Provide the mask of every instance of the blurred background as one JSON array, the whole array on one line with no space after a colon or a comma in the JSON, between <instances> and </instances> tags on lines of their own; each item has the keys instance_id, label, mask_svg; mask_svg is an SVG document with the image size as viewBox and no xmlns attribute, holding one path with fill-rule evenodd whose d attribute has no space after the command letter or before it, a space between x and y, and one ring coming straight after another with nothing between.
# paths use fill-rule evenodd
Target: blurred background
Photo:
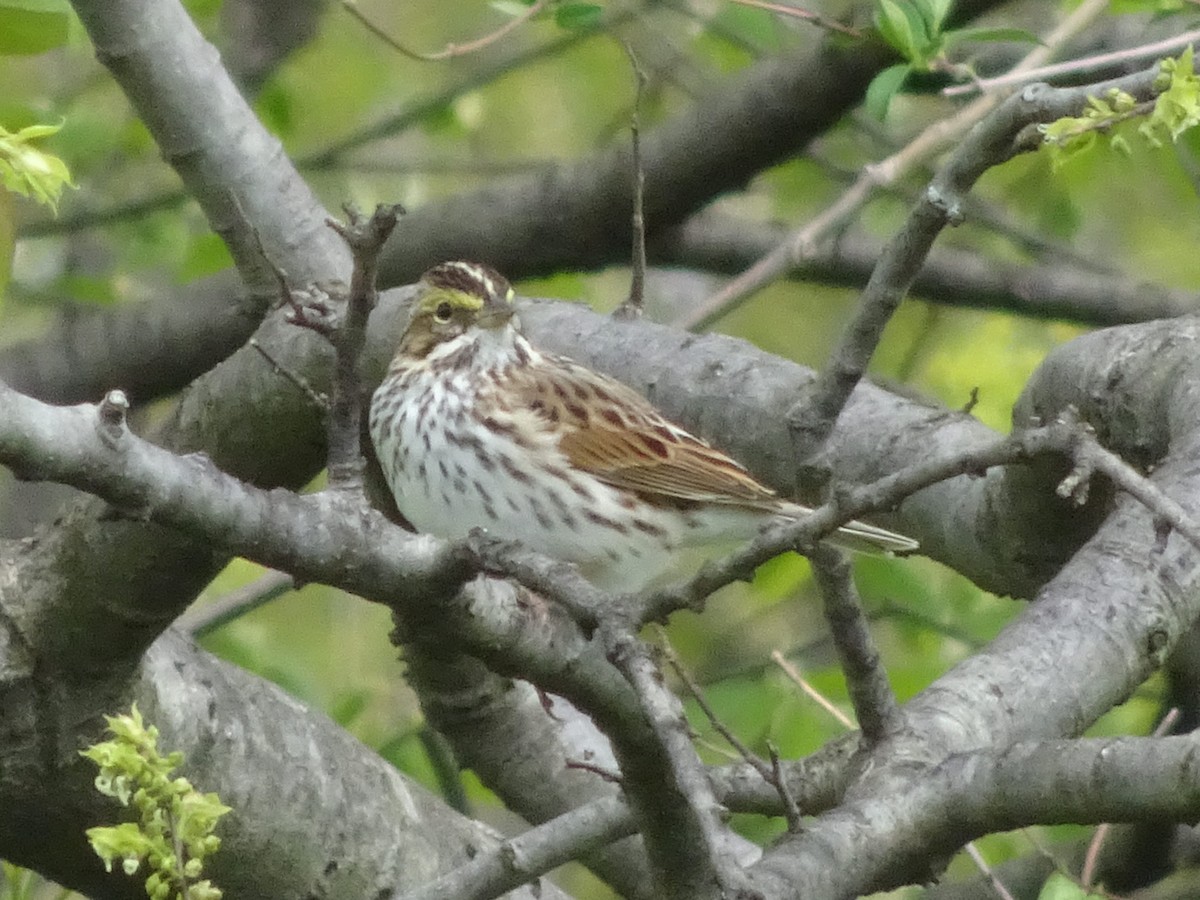
<instances>
[{"instance_id":1,"label":"blurred background","mask_svg":"<svg viewBox=\"0 0 1200 900\"><path fill-rule=\"evenodd\" d=\"M765 58L796 52L827 35L810 21L728 0L563 3L471 53L431 62L408 58L382 42L336 3L197 0L186 5L328 209L397 201L413 209L512 173L544 170L628 139L636 84L622 40L632 48L647 77L639 114L646 133ZM229 256L105 71L66 5L47 3L41 12L62 20L38 20L30 43L0 23L0 125L11 132L35 123L63 125L38 145L67 162L74 180L55 213L0 190L0 362L24 359L54 330L119 308L155 302L231 265ZM1027 154L984 176L966 225L944 234L938 245L996 271L1045 271L1068 264L1103 285L1145 281L1187 297L1199 287L1196 141L1187 136L1176 146L1084 154L1056 168L1046 154ZM279 596L199 637L205 646L323 710L405 772L504 829L519 828L469 773L458 774L406 686L386 609L313 584ZM732 586L714 597L703 614L678 613L665 633L723 720L759 752L772 742L786 758L809 753L846 728L771 658L776 651L828 702L847 715L850 709L805 561L788 555L761 568L753 584ZM915 291L889 329L872 374L884 385L950 408L966 407L991 427L1006 431L1013 402L1047 350L1089 329L1149 314L1135 306L1099 312L1062 305L1035 315L1015 311L1008 293L985 291L968 277L965 289ZM864 166L882 159L967 101L938 92L950 79L934 74L913 79L881 120L862 110L839 122L798 157L756 175L741 191L718 198L704 214L739 225L747 236L783 236L834 202ZM997 632L1018 607L929 560L859 557L858 583L897 694L908 698ZM709 326L811 367L821 366L855 304L866 270L848 259L810 277L777 282L725 311ZM526 9L519 3L362 0L359 11L410 49L430 54L492 34ZM1178 32L1190 22L1166 3L1118 3L1062 54L1067 57L1130 45L1133 35ZM725 281L729 266L653 268L647 286L648 316L672 323ZM627 266L517 280L518 292L612 309L629 291ZM923 169L879 194L841 237L849 247L877 249L895 229L931 173ZM0 534L18 539L53 521L70 491L15 483L0 471ZM986 838L979 847L992 863L1078 839L1083 830L1060 828ZM1096 733L1147 733L1159 712L1161 687L1153 682L1096 726ZM985 22L1042 34L1070 3L997 3ZM1001 71L1031 47L1017 40L964 43L951 58L980 72ZM256 565L235 560L196 603L200 612L263 575ZM703 755L713 763L734 757L693 702L688 703ZM55 897L58 889L8 867L0 897ZM828 18L870 26L868 4L810 3ZM581 898L611 896L579 867L567 867L559 879ZM174 400L167 393L141 398L135 427L146 432ZM738 825L754 839L769 839L783 823L745 816ZM1036 301L1041 287L1032 280L1008 290ZM916 887L889 896L920 896ZM970 871L960 859L951 875Z\"/></svg>"}]
</instances>

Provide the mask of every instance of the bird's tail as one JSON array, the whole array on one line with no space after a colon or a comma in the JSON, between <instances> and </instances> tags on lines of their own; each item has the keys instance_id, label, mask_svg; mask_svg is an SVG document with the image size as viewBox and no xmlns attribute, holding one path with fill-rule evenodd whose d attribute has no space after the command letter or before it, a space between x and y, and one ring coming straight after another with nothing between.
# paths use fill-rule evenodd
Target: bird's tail
<instances>
[{"instance_id":1,"label":"bird's tail","mask_svg":"<svg viewBox=\"0 0 1200 900\"><path fill-rule=\"evenodd\" d=\"M827 538L830 543L848 550L872 552L897 553L906 553L918 550L919 544L916 540L892 531L860 521L854 520L839 527L835 533Z\"/></svg>"},{"instance_id":2,"label":"bird's tail","mask_svg":"<svg viewBox=\"0 0 1200 900\"><path fill-rule=\"evenodd\" d=\"M919 542L904 535L864 522L853 520L840 527L825 539L831 544L850 551L881 553L907 553L919 549ZM788 501L784 503L780 511L783 516L791 518L799 518L812 512L811 508Z\"/></svg>"}]
</instances>

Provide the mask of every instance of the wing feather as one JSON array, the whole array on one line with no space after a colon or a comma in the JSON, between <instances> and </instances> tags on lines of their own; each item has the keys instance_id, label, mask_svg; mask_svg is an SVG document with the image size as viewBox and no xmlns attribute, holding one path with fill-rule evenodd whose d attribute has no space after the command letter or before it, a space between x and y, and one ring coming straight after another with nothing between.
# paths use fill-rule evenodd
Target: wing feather
<instances>
[{"instance_id":1,"label":"wing feather","mask_svg":"<svg viewBox=\"0 0 1200 900\"><path fill-rule=\"evenodd\" d=\"M571 465L615 487L635 491L647 499L665 502L706 502L776 509L782 501L735 460L662 417L646 399L622 383L556 358L552 376L558 384L553 389L540 391L539 405L562 432L558 447Z\"/></svg>"}]
</instances>

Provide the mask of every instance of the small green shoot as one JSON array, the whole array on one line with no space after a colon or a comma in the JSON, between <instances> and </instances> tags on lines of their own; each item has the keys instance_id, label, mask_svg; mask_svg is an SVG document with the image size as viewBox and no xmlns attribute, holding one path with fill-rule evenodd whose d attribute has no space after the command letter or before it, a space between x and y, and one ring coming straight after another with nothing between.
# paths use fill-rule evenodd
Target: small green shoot
<instances>
[{"instance_id":1,"label":"small green shoot","mask_svg":"<svg viewBox=\"0 0 1200 900\"><path fill-rule=\"evenodd\" d=\"M88 839L110 872L115 861L131 877L147 864L146 893L153 900L219 900L223 894L207 880L199 880L204 859L219 849L220 839L213 834L218 820L231 810L213 794L200 794L186 778L170 778L172 772L183 762L182 754L176 751L163 756L157 748L158 729L145 724L135 703L129 714L106 718L113 739L93 745L80 754L96 763L101 770L95 781L97 791L137 810L138 821L87 829Z\"/></svg>"},{"instance_id":2,"label":"small green shoot","mask_svg":"<svg viewBox=\"0 0 1200 900\"><path fill-rule=\"evenodd\" d=\"M1194 70L1193 50L1190 46L1177 58L1167 58L1160 63L1161 70L1155 85L1159 93L1152 103L1139 103L1129 94L1110 88L1102 97L1089 97L1087 106L1080 116L1062 118L1039 127L1055 168L1081 157L1105 141L1113 149L1126 154L1132 153L1131 137L1138 136L1150 147L1157 148L1176 140L1186 131L1200 123L1200 80Z\"/></svg>"},{"instance_id":3,"label":"small green shoot","mask_svg":"<svg viewBox=\"0 0 1200 900\"><path fill-rule=\"evenodd\" d=\"M66 164L60 159L33 146L33 141L56 133L61 129L61 125L32 125L13 133L0 126L0 187L36 200L57 212L57 205L64 187L74 187Z\"/></svg>"},{"instance_id":4,"label":"small green shoot","mask_svg":"<svg viewBox=\"0 0 1200 900\"><path fill-rule=\"evenodd\" d=\"M875 77L867 89L866 106L869 113L880 119L884 118L891 100L900 90L910 75L917 72L960 71L962 67L952 65L947 59L947 52L958 44L971 41L1016 41L1038 43L1037 37L1022 29L1000 28L945 29L945 22L951 7L951 0L875 0L874 23L879 36L903 58L903 62L886 68Z\"/></svg>"}]
</instances>

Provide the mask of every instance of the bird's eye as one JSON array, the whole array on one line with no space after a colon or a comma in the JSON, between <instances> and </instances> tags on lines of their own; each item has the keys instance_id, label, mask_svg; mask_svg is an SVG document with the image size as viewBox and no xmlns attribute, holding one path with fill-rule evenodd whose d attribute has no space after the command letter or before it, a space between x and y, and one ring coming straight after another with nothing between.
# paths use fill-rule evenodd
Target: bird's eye
<instances>
[{"instance_id":1,"label":"bird's eye","mask_svg":"<svg viewBox=\"0 0 1200 900\"><path fill-rule=\"evenodd\" d=\"M452 305L448 302L442 301L436 308L434 314L435 320L441 323L445 323L450 321L452 317L453 311Z\"/></svg>"}]
</instances>

